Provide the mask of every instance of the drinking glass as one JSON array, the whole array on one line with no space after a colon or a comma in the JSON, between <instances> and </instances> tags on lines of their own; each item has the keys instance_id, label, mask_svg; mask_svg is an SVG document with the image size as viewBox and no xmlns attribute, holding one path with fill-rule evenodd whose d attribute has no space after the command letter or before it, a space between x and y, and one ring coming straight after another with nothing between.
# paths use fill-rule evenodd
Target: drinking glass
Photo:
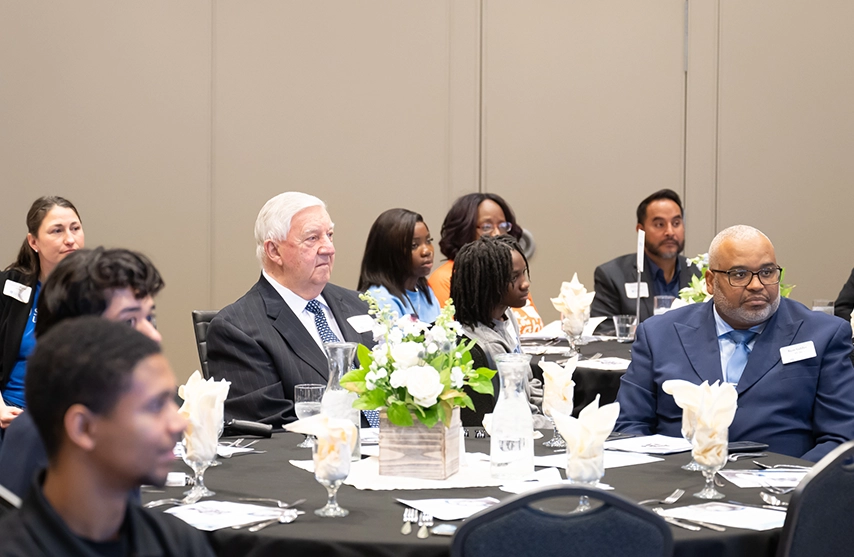
<instances>
[{"instance_id":1,"label":"drinking glass","mask_svg":"<svg viewBox=\"0 0 854 557\"><path fill-rule=\"evenodd\" d=\"M348 515L349 511L340 507L337 502L337 492L342 482L349 474L351 456L350 446L346 439L324 443L318 442L312 444L312 454L314 463L316 480L327 489L328 497L325 507L315 510L315 514L322 517L343 517Z\"/></svg>"},{"instance_id":2,"label":"drinking glass","mask_svg":"<svg viewBox=\"0 0 854 557\"><path fill-rule=\"evenodd\" d=\"M570 357L578 353L577 346L582 345L581 335L582 335L586 321L584 315L568 314L562 314L561 319L561 328L566 335L569 342L570 350L565 355Z\"/></svg>"},{"instance_id":3,"label":"drinking glass","mask_svg":"<svg viewBox=\"0 0 854 557\"><path fill-rule=\"evenodd\" d=\"M321 384L297 384L294 388L295 411L297 418L301 420L320 413L321 409L321 402L326 386ZM310 448L313 444L312 435L306 435L305 439L296 447L300 448Z\"/></svg>"},{"instance_id":4,"label":"drinking glass","mask_svg":"<svg viewBox=\"0 0 854 557\"><path fill-rule=\"evenodd\" d=\"M614 315L613 319L615 327L615 332L618 342L623 343L633 342L637 325L636 315Z\"/></svg>"},{"instance_id":5,"label":"drinking glass","mask_svg":"<svg viewBox=\"0 0 854 557\"><path fill-rule=\"evenodd\" d=\"M600 446L595 450L588 452L593 454L575 455L568 453L566 473L568 478L572 484L577 484L591 487L595 487L604 475L604 446ZM582 512L590 509L591 507L587 496L581 496L577 507L574 512Z\"/></svg>"},{"instance_id":6,"label":"drinking glass","mask_svg":"<svg viewBox=\"0 0 854 557\"><path fill-rule=\"evenodd\" d=\"M696 425L696 415L691 410L683 409L682 423L682 427L681 431L684 438L690 443L692 443L694 432ZM690 462L685 464L681 468L687 471L700 471L701 469L700 465L695 461L692 453L692 458Z\"/></svg>"},{"instance_id":7,"label":"drinking glass","mask_svg":"<svg viewBox=\"0 0 854 557\"><path fill-rule=\"evenodd\" d=\"M204 483L204 474L207 468L210 467L213 458L203 458L196 455L187 455L186 437L184 442L183 461L194 471L194 482L192 488L184 493L185 496L184 501L187 503L193 503L204 497L212 496L216 493L207 488Z\"/></svg>"},{"instance_id":8,"label":"drinking glass","mask_svg":"<svg viewBox=\"0 0 854 557\"><path fill-rule=\"evenodd\" d=\"M669 311L672 305L676 298L673 296L661 295L654 297L654 315L661 315Z\"/></svg>"},{"instance_id":9,"label":"drinking glass","mask_svg":"<svg viewBox=\"0 0 854 557\"><path fill-rule=\"evenodd\" d=\"M817 299L813 301L812 306L812 310L815 311L826 313L830 315L834 315L834 309L835 303L833 300Z\"/></svg>"},{"instance_id":10,"label":"drinking glass","mask_svg":"<svg viewBox=\"0 0 854 557\"><path fill-rule=\"evenodd\" d=\"M704 488L699 492L694 494L695 497L708 500L723 499L724 495L716 490L714 481L715 475L725 464L727 460L727 449L728 430L699 434L695 430L692 453L705 479ZM707 450L711 443L717 450Z\"/></svg>"}]
</instances>

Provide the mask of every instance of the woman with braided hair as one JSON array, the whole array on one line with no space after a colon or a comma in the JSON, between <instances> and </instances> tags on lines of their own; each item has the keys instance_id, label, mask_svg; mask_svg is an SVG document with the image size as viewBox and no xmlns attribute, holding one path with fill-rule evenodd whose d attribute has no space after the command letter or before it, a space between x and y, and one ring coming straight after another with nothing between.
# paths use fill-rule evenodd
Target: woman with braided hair
<instances>
[{"instance_id":1,"label":"woman with braided hair","mask_svg":"<svg viewBox=\"0 0 854 557\"><path fill-rule=\"evenodd\" d=\"M511 308L523 307L527 302L530 283L527 261L516 239L508 235L486 236L463 247L456 256L451 282L451 296L456 310L456 319L461 325L465 336L476 341L478 347L483 353L483 358L473 349L475 365L484 365L496 370L495 356L502 353L521 352L519 337L519 326ZM529 372L528 383L528 395L534 415L535 427L549 427L541 411L543 392L542 383ZM485 402L482 397L473 398L478 414L482 414Z\"/></svg>"}]
</instances>

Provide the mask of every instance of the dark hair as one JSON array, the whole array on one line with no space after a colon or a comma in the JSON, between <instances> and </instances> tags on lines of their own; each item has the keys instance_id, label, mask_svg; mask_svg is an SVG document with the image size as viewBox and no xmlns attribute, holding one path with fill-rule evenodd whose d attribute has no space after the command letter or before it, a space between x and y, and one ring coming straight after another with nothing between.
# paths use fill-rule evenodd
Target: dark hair
<instances>
[{"instance_id":1,"label":"dark hair","mask_svg":"<svg viewBox=\"0 0 854 557\"><path fill-rule=\"evenodd\" d=\"M40 336L62 320L83 315L101 315L108 307L110 300L110 290L130 288L137 300L155 295L165 286L161 276L150 260L140 253L124 249L106 249L99 247L93 250L78 250L70 254L59 263L46 281L38 300L38 319L36 325L36 336Z\"/></svg>"},{"instance_id":2,"label":"dark hair","mask_svg":"<svg viewBox=\"0 0 854 557\"><path fill-rule=\"evenodd\" d=\"M472 241L477 222L478 207L484 200L491 200L500 206L505 216L506 221L512 224L509 234L518 240L521 238L523 230L516 222L515 215L513 211L503 198L496 194L486 193L471 193L458 198L447 213L441 228L441 238L439 244L441 253L449 260L454 260L462 247Z\"/></svg>"},{"instance_id":3,"label":"dark hair","mask_svg":"<svg viewBox=\"0 0 854 557\"><path fill-rule=\"evenodd\" d=\"M474 328L479 324L486 324L492 327L494 309L500 304L512 281L513 270L512 251L516 251L522 256L527 270L528 263L517 240L505 234L493 237L485 236L464 246L459 252L455 260L451 280L450 295L453 300L457 321L466 326Z\"/></svg>"},{"instance_id":4,"label":"dark hair","mask_svg":"<svg viewBox=\"0 0 854 557\"><path fill-rule=\"evenodd\" d=\"M93 315L63 321L40 338L28 361L25 388L27 407L44 443L49 459L53 459L59 451L64 433L64 415L73 404L82 404L95 414L104 415L112 411L122 394L130 388L133 372L140 361L152 355L162 353L159 344L125 324L112 322Z\"/></svg>"},{"instance_id":5,"label":"dark hair","mask_svg":"<svg viewBox=\"0 0 854 557\"><path fill-rule=\"evenodd\" d=\"M75 206L65 198L57 196L43 196L34 201L27 214L26 222L29 233L38 238L38 231L45 217L56 206L73 210L82 224L82 220ZM40 274L40 261L38 255L30 246L26 237L15 261L6 268L6 270L15 270L24 275L24 282L28 284L35 284Z\"/></svg>"},{"instance_id":6,"label":"dark hair","mask_svg":"<svg viewBox=\"0 0 854 557\"><path fill-rule=\"evenodd\" d=\"M662 189L650 195L646 198L638 205L636 213L637 219L637 223L643 225L646 219L647 208L653 201L664 200L664 199L673 201L679 208L681 215L684 212L680 197L676 192L670 189Z\"/></svg>"},{"instance_id":7,"label":"dark hair","mask_svg":"<svg viewBox=\"0 0 854 557\"><path fill-rule=\"evenodd\" d=\"M405 305L408 301L405 290L405 281L413 275L412 262L412 243L416 224L425 222L420 214L405 209L395 208L383 212L373 223L368 236L362 261L357 290L365 291L372 286L383 286L394 296L400 299ZM428 286L426 277L418 277L416 285L420 291L427 292ZM427 296L428 303L432 305L432 300Z\"/></svg>"}]
</instances>

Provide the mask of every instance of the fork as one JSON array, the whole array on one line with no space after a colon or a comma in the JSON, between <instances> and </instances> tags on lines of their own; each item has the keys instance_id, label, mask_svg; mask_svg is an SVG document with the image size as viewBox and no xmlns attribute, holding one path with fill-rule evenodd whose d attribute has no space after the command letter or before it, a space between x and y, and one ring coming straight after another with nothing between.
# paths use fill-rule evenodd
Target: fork
<instances>
[{"instance_id":1,"label":"fork","mask_svg":"<svg viewBox=\"0 0 854 557\"><path fill-rule=\"evenodd\" d=\"M654 507L652 510L668 522L687 529L695 531L699 531L699 528L688 528L689 525L694 525L716 531L723 532L727 529L725 527L697 520L689 519L677 519L681 522L675 522L676 519L663 515L664 509L660 507ZM689 524L683 524L683 522L687 522Z\"/></svg>"},{"instance_id":2,"label":"fork","mask_svg":"<svg viewBox=\"0 0 854 557\"><path fill-rule=\"evenodd\" d=\"M767 453L732 453L726 458L730 462L735 462L742 458L758 458L762 457L767 456Z\"/></svg>"},{"instance_id":3,"label":"fork","mask_svg":"<svg viewBox=\"0 0 854 557\"><path fill-rule=\"evenodd\" d=\"M275 503L278 508L283 509L294 507L303 503L307 500L305 499L300 499L295 501L291 503L287 503L276 499L271 498L251 497L241 497L237 499L241 501L258 502L262 502Z\"/></svg>"},{"instance_id":4,"label":"fork","mask_svg":"<svg viewBox=\"0 0 854 557\"><path fill-rule=\"evenodd\" d=\"M433 524L433 519L432 515L421 513L418 519L419 531L418 529L417 538L424 539L429 537L429 529Z\"/></svg>"},{"instance_id":5,"label":"fork","mask_svg":"<svg viewBox=\"0 0 854 557\"><path fill-rule=\"evenodd\" d=\"M638 502L638 505L652 504L663 504L667 505L675 503L678 500L685 494L685 489L678 488L665 498L660 500L658 499L651 499L645 500Z\"/></svg>"},{"instance_id":6,"label":"fork","mask_svg":"<svg viewBox=\"0 0 854 557\"><path fill-rule=\"evenodd\" d=\"M753 461L754 464L760 468L765 469L773 469L777 470L781 469L798 470L811 470L812 468L808 466L797 465L789 464L782 464L770 465L756 461Z\"/></svg>"},{"instance_id":7,"label":"fork","mask_svg":"<svg viewBox=\"0 0 854 557\"><path fill-rule=\"evenodd\" d=\"M408 507L404 509L403 518L403 525L401 529L401 534L406 535L410 534L412 529L412 524L418 520L418 512L415 508Z\"/></svg>"}]
</instances>

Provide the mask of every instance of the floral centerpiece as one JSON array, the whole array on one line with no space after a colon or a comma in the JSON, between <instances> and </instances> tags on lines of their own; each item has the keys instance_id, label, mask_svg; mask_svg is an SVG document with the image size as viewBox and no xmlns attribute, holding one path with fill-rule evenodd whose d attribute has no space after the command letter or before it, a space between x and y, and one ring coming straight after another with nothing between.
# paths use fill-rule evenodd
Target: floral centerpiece
<instances>
[{"instance_id":1,"label":"floral centerpiece","mask_svg":"<svg viewBox=\"0 0 854 557\"><path fill-rule=\"evenodd\" d=\"M363 410L385 410L391 423L400 426L411 426L414 422L413 417L430 429L440 421L449 426L454 407L466 407L474 411L473 401L463 390L466 385L477 393L494 394L491 380L496 371L485 368L474 369L470 351L475 341L457 341L462 327L454 319L453 301L449 299L432 327L407 315L395 321L389 305L381 308L371 294L361 294L361 298L369 303L369 313L374 319L373 335L377 343L372 350L360 344L357 351L360 367L345 374L340 381L343 387L360 395L353 407Z\"/></svg>"},{"instance_id":2,"label":"floral centerpiece","mask_svg":"<svg viewBox=\"0 0 854 557\"><path fill-rule=\"evenodd\" d=\"M461 327L454 319L453 300L448 301L432 326L407 316L394 320L389 305L381 308L371 294L364 294L360 297L369 304L369 313L374 319L373 335L377 343L372 350L361 344L357 350L360 367L345 374L340 380L341 386L359 395L353 407L363 410L381 410L380 443L380 474L384 473L384 447L394 444L397 456L407 451L400 446L408 438L418 438L421 444L406 454L423 459L437 448L423 445L424 439L430 437L429 430L433 430L437 440L442 442L441 453L453 456L459 453L459 407L475 410L471 397L463 390L467 386L477 393L494 394L492 381L495 371L487 368L474 368L470 350L476 341L458 340ZM405 475L431 476L411 471L411 466ZM446 471L456 469L443 467L442 478L450 474ZM406 433L413 427L419 431L419 435Z\"/></svg>"},{"instance_id":3,"label":"floral centerpiece","mask_svg":"<svg viewBox=\"0 0 854 557\"><path fill-rule=\"evenodd\" d=\"M709 267L709 260L708 253L700 254L696 257L688 260L689 264L695 265L700 271L700 277L693 276L690 281L689 285L679 291L679 297L683 304L703 302L708 301L712 296L706 289L705 275ZM780 294L784 297L788 297L795 286L782 283L786 269L782 270L780 280ZM675 309L675 305L670 309Z\"/></svg>"}]
</instances>

